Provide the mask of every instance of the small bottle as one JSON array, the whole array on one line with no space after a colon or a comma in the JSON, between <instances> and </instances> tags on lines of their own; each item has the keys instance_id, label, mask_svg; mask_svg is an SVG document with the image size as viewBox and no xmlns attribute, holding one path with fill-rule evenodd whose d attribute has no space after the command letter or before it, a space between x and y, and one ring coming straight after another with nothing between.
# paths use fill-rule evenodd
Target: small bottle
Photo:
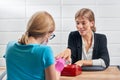
<instances>
[{"instance_id":1,"label":"small bottle","mask_svg":"<svg viewBox=\"0 0 120 80\"><path fill-rule=\"evenodd\" d=\"M65 60L61 58L57 58L59 59L56 59L55 67L57 71L61 72L64 68L65 64Z\"/></svg>"}]
</instances>

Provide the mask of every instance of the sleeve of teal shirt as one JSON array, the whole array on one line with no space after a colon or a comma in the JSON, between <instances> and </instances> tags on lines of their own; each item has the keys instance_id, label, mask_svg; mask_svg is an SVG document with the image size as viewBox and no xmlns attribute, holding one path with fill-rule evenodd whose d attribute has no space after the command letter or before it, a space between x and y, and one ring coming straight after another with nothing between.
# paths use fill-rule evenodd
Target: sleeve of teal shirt
<instances>
[{"instance_id":1,"label":"sleeve of teal shirt","mask_svg":"<svg viewBox=\"0 0 120 80\"><path fill-rule=\"evenodd\" d=\"M15 41L11 41L9 42L8 42L6 47L6 51L3 56L3 58L6 58L6 52L8 51L8 47L9 49L10 47L14 42L15 44Z\"/></svg>"},{"instance_id":2,"label":"sleeve of teal shirt","mask_svg":"<svg viewBox=\"0 0 120 80\"><path fill-rule=\"evenodd\" d=\"M44 54L43 58L44 56L44 64L45 68L49 67L50 65L54 64L55 60L53 54L53 52L51 48L52 47L46 46Z\"/></svg>"}]
</instances>

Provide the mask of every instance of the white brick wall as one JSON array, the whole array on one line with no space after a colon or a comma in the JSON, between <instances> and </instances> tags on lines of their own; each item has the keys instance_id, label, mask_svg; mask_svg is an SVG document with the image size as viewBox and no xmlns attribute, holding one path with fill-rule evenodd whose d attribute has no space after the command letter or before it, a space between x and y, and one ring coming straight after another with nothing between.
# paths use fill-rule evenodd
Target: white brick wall
<instances>
[{"instance_id":1,"label":"white brick wall","mask_svg":"<svg viewBox=\"0 0 120 80\"><path fill-rule=\"evenodd\" d=\"M68 35L70 31L76 30L74 18L74 16L77 11L78 10L84 7L89 8L93 10L95 14L96 22L97 32L106 34L107 35L108 43L108 47L110 55L111 63L109 64L114 65L120 65L120 42L120 37L118 37L120 34L120 1L118 0L1 0L0 3L0 45L0 66L4 66L4 60L2 57L5 51L5 48L8 41L12 40L16 40L20 38L22 33L25 31L26 25L27 22L31 15L37 11L42 10L44 10L50 13L54 17L56 24L56 32L55 30L56 37L52 40L50 41L49 45L51 45L54 51L54 55L58 54L60 52L65 49L67 45Z\"/></svg>"}]
</instances>

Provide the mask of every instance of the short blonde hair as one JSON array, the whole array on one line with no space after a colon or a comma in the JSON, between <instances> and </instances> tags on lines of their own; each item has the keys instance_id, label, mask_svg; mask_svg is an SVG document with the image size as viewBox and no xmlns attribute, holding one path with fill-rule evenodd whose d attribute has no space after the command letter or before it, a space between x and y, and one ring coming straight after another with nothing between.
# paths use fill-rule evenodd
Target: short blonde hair
<instances>
[{"instance_id":1,"label":"short blonde hair","mask_svg":"<svg viewBox=\"0 0 120 80\"><path fill-rule=\"evenodd\" d=\"M93 32L96 32L95 21L95 19L93 11L87 8L83 8L78 11L77 12L75 15L75 20L79 17L83 17L83 16L87 18L90 22L93 21L94 21L94 24L91 28Z\"/></svg>"},{"instance_id":2,"label":"short blonde hair","mask_svg":"<svg viewBox=\"0 0 120 80\"><path fill-rule=\"evenodd\" d=\"M45 36L47 33L52 33L55 29L55 23L53 18L49 13L44 11L39 11L41 12L37 12L32 16L27 25L27 29L25 33L21 38L19 41L19 43L24 44L26 44L28 41L28 37L32 36L32 37L36 38Z\"/></svg>"}]
</instances>

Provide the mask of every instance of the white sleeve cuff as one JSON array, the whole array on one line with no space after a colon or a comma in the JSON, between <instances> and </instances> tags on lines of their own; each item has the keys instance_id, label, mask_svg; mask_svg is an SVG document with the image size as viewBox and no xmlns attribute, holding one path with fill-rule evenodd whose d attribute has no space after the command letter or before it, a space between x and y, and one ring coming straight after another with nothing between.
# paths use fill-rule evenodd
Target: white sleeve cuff
<instances>
[{"instance_id":1,"label":"white sleeve cuff","mask_svg":"<svg viewBox=\"0 0 120 80\"><path fill-rule=\"evenodd\" d=\"M96 59L92 60L93 64L92 65L96 66L94 65L98 66L101 66L106 67L104 60L100 58L101 59Z\"/></svg>"}]
</instances>

